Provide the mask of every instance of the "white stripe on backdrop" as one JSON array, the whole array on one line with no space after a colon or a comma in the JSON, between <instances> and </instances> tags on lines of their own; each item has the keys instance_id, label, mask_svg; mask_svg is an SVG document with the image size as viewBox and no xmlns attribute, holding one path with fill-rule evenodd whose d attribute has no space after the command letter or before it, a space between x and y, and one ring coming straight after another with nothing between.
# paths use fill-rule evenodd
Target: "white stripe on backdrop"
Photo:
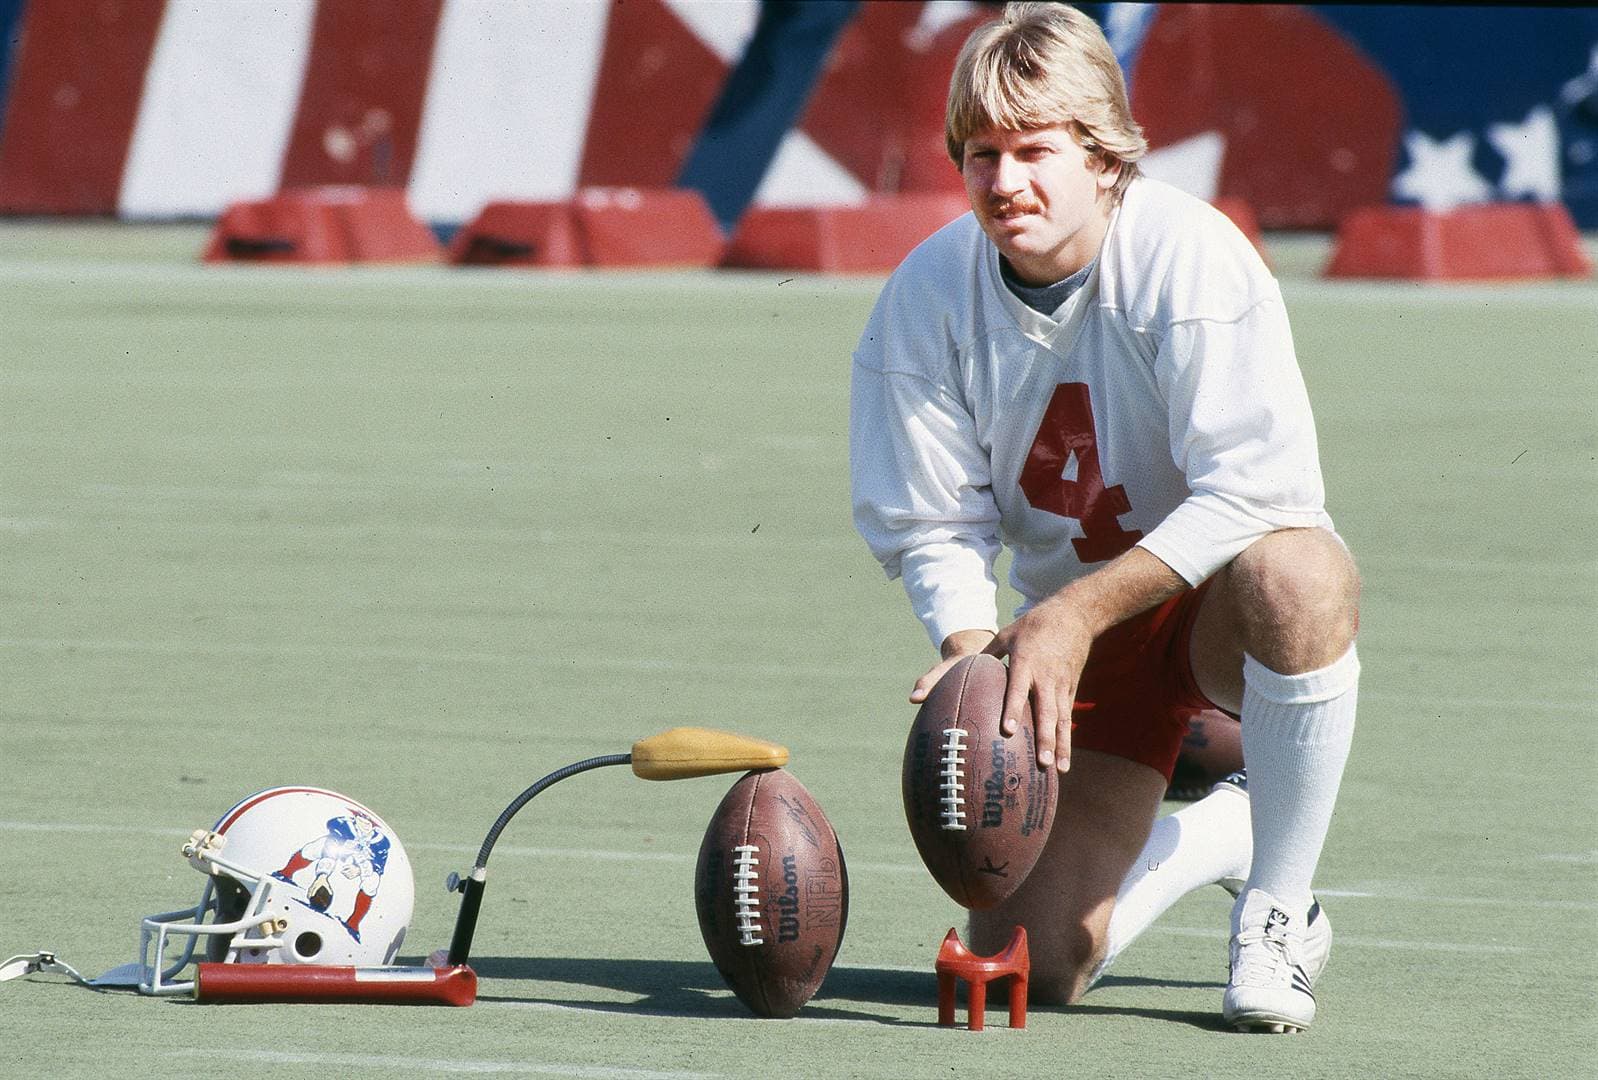
<instances>
[{"instance_id":1,"label":"white stripe on backdrop","mask_svg":"<svg viewBox=\"0 0 1598 1080\"><path fill-rule=\"evenodd\" d=\"M146 77L119 197L119 215L131 218L209 217L234 200L261 198L277 191L286 147L301 94L317 0L278 0L270 5L200 3L193 0L173 0L167 5Z\"/></svg>"},{"instance_id":2,"label":"white stripe on backdrop","mask_svg":"<svg viewBox=\"0 0 1598 1080\"><path fill-rule=\"evenodd\" d=\"M533 4L508 4L493 0L451 0L442 12L408 192L413 211L424 220L469 220L485 203L497 199L561 200L575 190L610 7L587 0L555 0Z\"/></svg>"}]
</instances>

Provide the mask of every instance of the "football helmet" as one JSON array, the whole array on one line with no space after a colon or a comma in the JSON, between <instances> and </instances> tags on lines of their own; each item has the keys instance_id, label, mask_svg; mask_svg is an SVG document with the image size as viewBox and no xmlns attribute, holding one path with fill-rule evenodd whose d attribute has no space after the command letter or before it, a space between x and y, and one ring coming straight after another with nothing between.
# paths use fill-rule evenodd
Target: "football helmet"
<instances>
[{"instance_id":1,"label":"football helmet","mask_svg":"<svg viewBox=\"0 0 1598 1080\"><path fill-rule=\"evenodd\" d=\"M414 885L410 861L397 836L375 813L356 801L333 791L309 787L277 787L253 794L229 809L210 829L196 830L180 851L206 878L197 906L146 917L141 924L138 990L149 995L193 992L194 980L175 981L192 960L245 964L310 964L366 967L391 963L399 950L413 913Z\"/></svg>"}]
</instances>

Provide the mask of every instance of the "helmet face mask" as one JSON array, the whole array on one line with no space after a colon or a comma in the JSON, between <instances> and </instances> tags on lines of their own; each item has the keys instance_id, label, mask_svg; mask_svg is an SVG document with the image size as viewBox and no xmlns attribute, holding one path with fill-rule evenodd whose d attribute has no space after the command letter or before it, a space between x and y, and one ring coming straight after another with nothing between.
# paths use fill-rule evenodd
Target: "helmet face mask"
<instances>
[{"instance_id":1,"label":"helmet face mask","mask_svg":"<svg viewBox=\"0 0 1598 1080\"><path fill-rule=\"evenodd\" d=\"M252 898L250 890L231 877L216 874L211 881L213 900L212 909L215 913L214 921L218 924L236 923L243 919ZM209 962L224 962L230 939L220 934L208 936L206 957Z\"/></svg>"},{"instance_id":2,"label":"helmet face mask","mask_svg":"<svg viewBox=\"0 0 1598 1080\"><path fill-rule=\"evenodd\" d=\"M400 948L413 910L414 886L408 857L395 834L372 812L352 799L321 788L274 788L250 796L225 813L211 830L198 830L181 850L195 869L207 874L200 900L194 907L146 917L141 925L139 990L153 995L192 992L195 983L177 979L197 954L203 960L222 963L375 966L391 963Z\"/></svg>"}]
</instances>

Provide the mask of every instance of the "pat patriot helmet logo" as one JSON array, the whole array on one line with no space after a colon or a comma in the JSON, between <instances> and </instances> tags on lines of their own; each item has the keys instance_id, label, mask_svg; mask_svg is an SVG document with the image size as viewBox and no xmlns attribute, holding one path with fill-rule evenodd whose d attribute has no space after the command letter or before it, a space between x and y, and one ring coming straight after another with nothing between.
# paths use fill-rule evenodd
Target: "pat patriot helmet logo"
<instances>
[{"instance_id":1,"label":"pat patriot helmet logo","mask_svg":"<svg viewBox=\"0 0 1598 1080\"><path fill-rule=\"evenodd\" d=\"M337 920L357 943L360 939L360 925L380 888L392 841L373 817L354 807L346 807L348 813L328 820L326 833L303 844L272 876L302 890L306 899L295 901Z\"/></svg>"}]
</instances>

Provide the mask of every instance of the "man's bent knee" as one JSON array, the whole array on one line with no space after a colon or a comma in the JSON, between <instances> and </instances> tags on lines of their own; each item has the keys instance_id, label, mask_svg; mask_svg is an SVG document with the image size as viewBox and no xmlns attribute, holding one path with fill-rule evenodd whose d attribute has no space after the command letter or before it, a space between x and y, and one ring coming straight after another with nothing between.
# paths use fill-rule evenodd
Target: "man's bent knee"
<instances>
[{"instance_id":1,"label":"man's bent knee","mask_svg":"<svg viewBox=\"0 0 1598 1080\"><path fill-rule=\"evenodd\" d=\"M1323 529L1293 529L1270 534L1251 545L1228 567L1227 578L1231 599L1242 630L1244 648L1265 666L1286 675L1325 667L1346 653L1357 633L1360 580L1351 554L1333 534Z\"/></svg>"}]
</instances>

